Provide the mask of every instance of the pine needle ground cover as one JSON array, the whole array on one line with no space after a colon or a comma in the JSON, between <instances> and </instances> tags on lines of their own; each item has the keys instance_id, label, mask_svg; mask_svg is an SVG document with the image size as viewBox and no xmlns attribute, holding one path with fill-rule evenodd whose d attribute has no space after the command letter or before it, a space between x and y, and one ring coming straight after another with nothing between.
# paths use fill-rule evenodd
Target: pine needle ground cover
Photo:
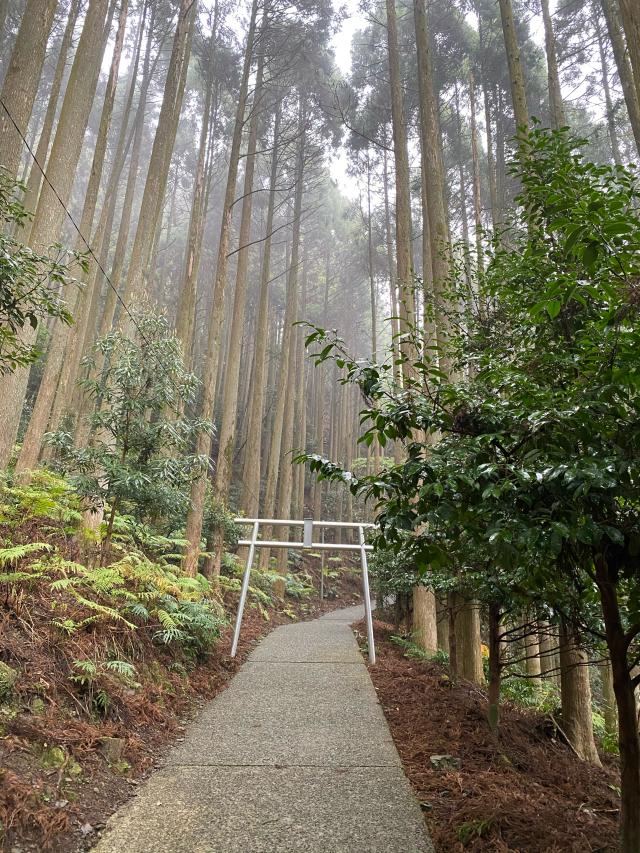
<instances>
[{"instance_id":1,"label":"pine needle ground cover","mask_svg":"<svg viewBox=\"0 0 640 853\"><path fill-rule=\"evenodd\" d=\"M446 853L606 853L618 850L619 774L615 757L602 753L603 769L577 759L546 715L505 702L499 736L492 735L486 719L487 697L485 689L464 680L452 685L446 666L435 661L418 660L393 639L393 629L384 622L375 622L377 664L368 668L406 773L420 803L436 850ZM358 634L366 634L363 622Z\"/></svg>"},{"instance_id":2,"label":"pine needle ground cover","mask_svg":"<svg viewBox=\"0 0 640 853\"><path fill-rule=\"evenodd\" d=\"M237 658L229 658L231 629L238 598L241 566L229 556L218 593L204 577L186 578L177 571L181 539L162 535L124 515L115 517L110 565L99 566L99 544L84 527L79 501L64 479L43 470L26 486L0 485L0 842L5 849L72 851L90 848L110 813L134 791L139 779L150 771L204 701L223 689L258 639L278 624L318 614L318 560L291 569L283 602L271 594L275 573L254 573ZM325 609L357 601L358 575L352 571L340 573L329 570L333 598Z\"/></svg>"}]
</instances>

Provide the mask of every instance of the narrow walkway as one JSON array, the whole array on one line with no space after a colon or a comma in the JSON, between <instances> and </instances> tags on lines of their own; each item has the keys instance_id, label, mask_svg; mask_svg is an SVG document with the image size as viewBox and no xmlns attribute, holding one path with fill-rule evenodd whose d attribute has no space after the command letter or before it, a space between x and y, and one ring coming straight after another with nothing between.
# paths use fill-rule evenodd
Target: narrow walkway
<instances>
[{"instance_id":1,"label":"narrow walkway","mask_svg":"<svg viewBox=\"0 0 640 853\"><path fill-rule=\"evenodd\" d=\"M209 704L190 728L185 739L169 756L167 766L153 774L132 801L112 816L97 853L313 853L434 853L418 806L412 794L373 687L349 625L362 616L361 607L335 611L317 620L279 627L261 642L227 688Z\"/></svg>"}]
</instances>

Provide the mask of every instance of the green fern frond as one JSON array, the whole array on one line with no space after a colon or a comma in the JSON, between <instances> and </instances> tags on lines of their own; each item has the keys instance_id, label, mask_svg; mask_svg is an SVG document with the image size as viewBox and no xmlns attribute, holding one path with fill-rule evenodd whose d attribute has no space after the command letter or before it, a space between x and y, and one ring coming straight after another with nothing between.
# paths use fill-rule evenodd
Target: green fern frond
<instances>
[{"instance_id":1,"label":"green fern frond","mask_svg":"<svg viewBox=\"0 0 640 853\"><path fill-rule=\"evenodd\" d=\"M169 630L176 627L176 622L173 616L168 613L165 609L159 609L156 611L156 615L159 621L165 630Z\"/></svg>"},{"instance_id":2,"label":"green fern frond","mask_svg":"<svg viewBox=\"0 0 640 853\"><path fill-rule=\"evenodd\" d=\"M51 544L39 542L25 543L27 544L16 545L12 547L0 549L0 566L11 565L17 562L27 556L44 551L50 552L54 549Z\"/></svg>"},{"instance_id":3,"label":"green fern frond","mask_svg":"<svg viewBox=\"0 0 640 853\"><path fill-rule=\"evenodd\" d=\"M94 611L111 620L122 623L133 630L137 627L130 622L116 609L99 603L86 598L72 587L70 589L77 601L89 609Z\"/></svg>"},{"instance_id":4,"label":"green fern frond","mask_svg":"<svg viewBox=\"0 0 640 853\"><path fill-rule=\"evenodd\" d=\"M136 672L134 665L128 662L120 660L110 660L105 662L104 667L105 669L115 673L126 681L130 682L135 680Z\"/></svg>"}]
</instances>

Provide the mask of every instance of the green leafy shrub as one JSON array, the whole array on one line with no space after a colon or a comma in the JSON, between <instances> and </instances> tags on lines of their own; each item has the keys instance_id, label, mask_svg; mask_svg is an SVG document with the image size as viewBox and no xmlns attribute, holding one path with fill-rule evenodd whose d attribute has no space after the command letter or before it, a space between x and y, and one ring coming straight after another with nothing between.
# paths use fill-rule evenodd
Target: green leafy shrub
<instances>
[{"instance_id":1,"label":"green leafy shrub","mask_svg":"<svg viewBox=\"0 0 640 853\"><path fill-rule=\"evenodd\" d=\"M133 512L137 519L151 523L185 517L191 479L199 475L206 460L192 452L192 443L196 433L213 428L209 422L186 417L184 411L194 400L199 382L195 375L184 370L180 342L171 332L166 317L142 314L136 318L136 333L132 338L117 330L95 343L91 356L84 361L89 375L80 384L98 404L88 418L93 439L88 447L77 447L70 432L62 430L49 434L47 440L54 449L56 467L68 475L75 490L90 506L100 509L108 504L109 510L103 543L103 558L110 543L116 514Z\"/></svg>"},{"instance_id":2,"label":"green leafy shrub","mask_svg":"<svg viewBox=\"0 0 640 853\"><path fill-rule=\"evenodd\" d=\"M56 318L69 325L72 319L64 300L65 288L74 281L70 271L71 263L77 263L82 269L86 268L86 261L81 255L63 250L61 246L56 246L47 254L38 254L14 237L29 215L17 195L24 191L24 185L16 181L4 168L0 167L0 375L12 372L18 367L27 365L37 360L41 353L38 343L30 343L29 338L21 333L26 326L35 329L48 317Z\"/></svg>"},{"instance_id":3,"label":"green leafy shrub","mask_svg":"<svg viewBox=\"0 0 640 853\"><path fill-rule=\"evenodd\" d=\"M413 660L434 662L444 666L449 665L449 656L446 652L439 650L432 652L428 652L409 639L395 635L390 636L391 642L403 649L405 657Z\"/></svg>"},{"instance_id":4,"label":"green leafy shrub","mask_svg":"<svg viewBox=\"0 0 640 853\"><path fill-rule=\"evenodd\" d=\"M558 688L549 680L512 676L504 679L501 684L501 698L514 702L522 707L529 708L545 713L552 712L560 707L560 697Z\"/></svg>"}]
</instances>

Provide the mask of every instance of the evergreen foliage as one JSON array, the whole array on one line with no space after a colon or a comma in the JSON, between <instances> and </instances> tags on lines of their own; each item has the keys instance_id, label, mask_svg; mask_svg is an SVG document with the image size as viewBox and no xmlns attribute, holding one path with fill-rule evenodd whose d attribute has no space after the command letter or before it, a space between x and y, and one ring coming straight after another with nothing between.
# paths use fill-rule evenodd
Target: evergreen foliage
<instances>
[{"instance_id":1,"label":"evergreen foliage","mask_svg":"<svg viewBox=\"0 0 640 853\"><path fill-rule=\"evenodd\" d=\"M78 254L66 251L60 246L53 246L49 255L39 254L26 246L13 235L22 228L30 216L19 199L25 187L11 177L4 168L0 167L0 375L14 371L17 367L24 367L37 360L41 354L39 346L24 339L22 332L26 325L36 330L47 318L58 319L69 325L73 320L64 300L66 287L77 286L71 274L71 265L85 266L85 260Z\"/></svg>"}]
</instances>

